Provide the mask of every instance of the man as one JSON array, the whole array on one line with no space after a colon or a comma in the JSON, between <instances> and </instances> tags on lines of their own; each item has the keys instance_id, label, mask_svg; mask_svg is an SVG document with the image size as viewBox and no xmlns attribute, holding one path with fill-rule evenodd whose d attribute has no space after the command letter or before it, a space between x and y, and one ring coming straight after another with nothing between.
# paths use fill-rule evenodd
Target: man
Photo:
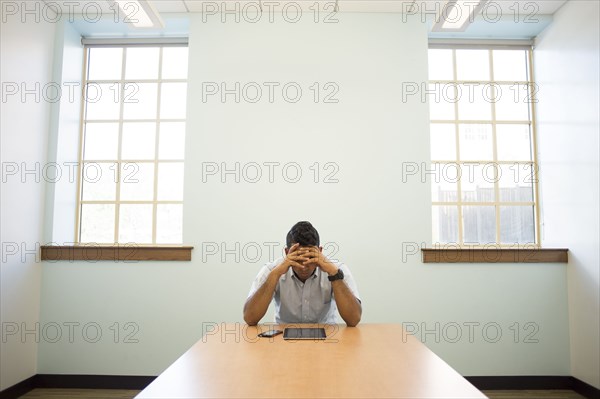
<instances>
[{"instance_id":1,"label":"man","mask_svg":"<svg viewBox=\"0 0 600 399\"><path fill-rule=\"evenodd\" d=\"M265 314L271 301L275 300L275 320L277 324L294 323L306 323L337 324L336 316L337 310L348 326L356 326L361 319L362 309L357 288L349 269L346 265L332 261L322 254L318 232L309 222L303 221L294 225L287 235L285 252L286 256L262 267L254 281L244 307L244 320L250 325L256 325Z\"/></svg>"}]
</instances>

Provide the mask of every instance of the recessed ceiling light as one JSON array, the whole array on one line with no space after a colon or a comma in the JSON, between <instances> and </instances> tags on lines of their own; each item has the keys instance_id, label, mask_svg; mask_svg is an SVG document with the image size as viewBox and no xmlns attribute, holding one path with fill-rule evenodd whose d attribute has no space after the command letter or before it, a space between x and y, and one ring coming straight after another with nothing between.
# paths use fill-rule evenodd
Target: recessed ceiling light
<instances>
[{"instance_id":1,"label":"recessed ceiling light","mask_svg":"<svg viewBox=\"0 0 600 399\"><path fill-rule=\"evenodd\" d=\"M164 28L164 23L158 12L149 0L107 0L112 5L117 5L124 22L132 25L136 28Z\"/></svg>"},{"instance_id":2,"label":"recessed ceiling light","mask_svg":"<svg viewBox=\"0 0 600 399\"><path fill-rule=\"evenodd\" d=\"M447 0L437 20L432 29L432 31L439 32L458 32L466 30L469 24L472 23L475 17L480 11L488 0Z\"/></svg>"}]
</instances>

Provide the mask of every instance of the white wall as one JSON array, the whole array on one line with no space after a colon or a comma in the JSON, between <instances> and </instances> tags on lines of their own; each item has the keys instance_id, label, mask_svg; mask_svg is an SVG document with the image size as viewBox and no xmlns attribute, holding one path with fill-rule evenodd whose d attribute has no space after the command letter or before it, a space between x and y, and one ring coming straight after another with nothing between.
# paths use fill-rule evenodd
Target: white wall
<instances>
[{"instance_id":1,"label":"white wall","mask_svg":"<svg viewBox=\"0 0 600 399\"><path fill-rule=\"evenodd\" d=\"M52 242L62 244L67 244L75 241L75 227L77 195L77 173L80 142L80 133L81 97L84 54L81 36L71 25L64 20L57 24L55 44L55 60L53 81L60 85L62 89L60 99L52 103L51 120L49 128L48 153L48 158L54 161L56 173L49 177L47 186L44 234L45 242Z\"/></svg>"},{"instance_id":2,"label":"white wall","mask_svg":"<svg viewBox=\"0 0 600 399\"><path fill-rule=\"evenodd\" d=\"M536 79L539 86L538 131L541 168L541 183L543 202L543 242L546 247L569 247L568 283L571 365L572 375L600 389L600 319L599 202L599 69L600 36L599 25L599 3L592 1L570 1L555 15L553 23L538 39L535 51L535 67Z\"/></svg>"},{"instance_id":3,"label":"white wall","mask_svg":"<svg viewBox=\"0 0 600 399\"><path fill-rule=\"evenodd\" d=\"M46 160L50 105L37 90L38 100L35 94L28 94L22 102L21 93L9 96L5 90L13 89L12 84L16 83L21 91L22 85L35 92L36 83L42 86L52 81L55 25L41 19L37 23L34 15L29 15L21 23L21 15L11 16L6 15L6 21L1 23L1 78L3 85L3 95L7 94L6 101L2 98L1 109L1 152L2 162L1 219L2 263L0 271L2 340L0 344L1 359L0 372L0 391L36 374L37 364L37 343L35 334L20 335L24 329L35 331L39 321L41 264L39 260L39 243L43 241L44 199L45 185L40 173ZM24 167L35 172L22 176L21 172ZM17 166L16 175L11 174L13 163ZM18 330L15 335L10 334L15 326Z\"/></svg>"},{"instance_id":4,"label":"white wall","mask_svg":"<svg viewBox=\"0 0 600 399\"><path fill-rule=\"evenodd\" d=\"M242 321L241 310L251 282L262 263L269 259L268 243L279 243L275 250L280 254L286 233L297 220L310 219L321 232L322 240L337 245L337 257L349 265L358 283L364 306L363 322L412 323L420 328L416 333L437 353L464 375L570 375L569 359L566 268L558 264L514 264L424 265L412 245L431 240L430 185L413 176L402 182L402 162L429 162L428 106L416 95L403 102L402 84L427 81L427 28L417 20L404 21L400 14L340 14L338 24L314 23L310 14L294 25L283 21L251 23L221 23L218 15L203 23L201 15L194 15L191 22L184 228L184 242L195 246L192 262L85 263L81 262L44 263L42 299L42 323L77 322L73 342L41 343L38 373L158 374L201 336L204 322ZM209 82L233 84L280 82L272 104L265 89L262 102L252 103L229 95L223 104L216 95L203 100L203 88ZM242 178L238 184L231 175L202 176L206 162L225 163L229 169L255 162L262 165L263 179L254 184ZM322 85L330 81L338 84L337 104L314 103L309 87L316 81ZM281 87L287 82L297 82L304 92L298 103L287 103L281 96ZM298 162L304 175L298 183L288 183L281 174L284 163ZM326 162L338 164L337 183L323 183ZM279 162L271 184L265 162ZM316 184L310 166L319 161L322 171ZM136 342L124 343L125 334L137 328ZM452 343L456 324L462 329L458 342ZM240 259L220 249L234 250L238 244ZM535 329L534 342L525 342L526 335ZM253 260L257 246L262 252L261 260ZM103 335L94 342L96 327L100 327ZM437 330L438 334L423 334L422 329ZM503 335L495 342L496 326ZM135 323L125 330L125 322ZM87 335L81 335L87 323Z\"/></svg>"}]
</instances>

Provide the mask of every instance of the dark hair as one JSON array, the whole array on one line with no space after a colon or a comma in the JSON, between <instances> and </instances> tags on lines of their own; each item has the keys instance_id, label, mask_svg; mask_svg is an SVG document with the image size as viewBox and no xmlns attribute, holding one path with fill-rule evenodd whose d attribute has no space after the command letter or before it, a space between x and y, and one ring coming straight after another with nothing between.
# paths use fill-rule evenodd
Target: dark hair
<instances>
[{"instance_id":1,"label":"dark hair","mask_svg":"<svg viewBox=\"0 0 600 399\"><path fill-rule=\"evenodd\" d=\"M320 246L320 239L317 230L313 227L311 223L307 221L300 221L293 226L288 233L286 239L286 245L289 249L293 244L297 243L303 246Z\"/></svg>"}]
</instances>

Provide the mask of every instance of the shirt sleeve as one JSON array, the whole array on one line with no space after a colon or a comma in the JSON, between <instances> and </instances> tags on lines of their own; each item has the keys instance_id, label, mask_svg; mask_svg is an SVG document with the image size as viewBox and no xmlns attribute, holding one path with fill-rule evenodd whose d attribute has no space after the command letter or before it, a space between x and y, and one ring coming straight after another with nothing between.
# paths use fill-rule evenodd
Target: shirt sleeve
<instances>
[{"instance_id":1,"label":"shirt sleeve","mask_svg":"<svg viewBox=\"0 0 600 399\"><path fill-rule=\"evenodd\" d=\"M270 273L278 264L278 261L272 263L264 265L259 271L252 284L247 299L251 297L266 281Z\"/></svg>"},{"instance_id":2,"label":"shirt sleeve","mask_svg":"<svg viewBox=\"0 0 600 399\"><path fill-rule=\"evenodd\" d=\"M350 290L358 300L362 302L356 283L349 268L344 264L340 264L339 267L342 271L344 274L344 280Z\"/></svg>"}]
</instances>

